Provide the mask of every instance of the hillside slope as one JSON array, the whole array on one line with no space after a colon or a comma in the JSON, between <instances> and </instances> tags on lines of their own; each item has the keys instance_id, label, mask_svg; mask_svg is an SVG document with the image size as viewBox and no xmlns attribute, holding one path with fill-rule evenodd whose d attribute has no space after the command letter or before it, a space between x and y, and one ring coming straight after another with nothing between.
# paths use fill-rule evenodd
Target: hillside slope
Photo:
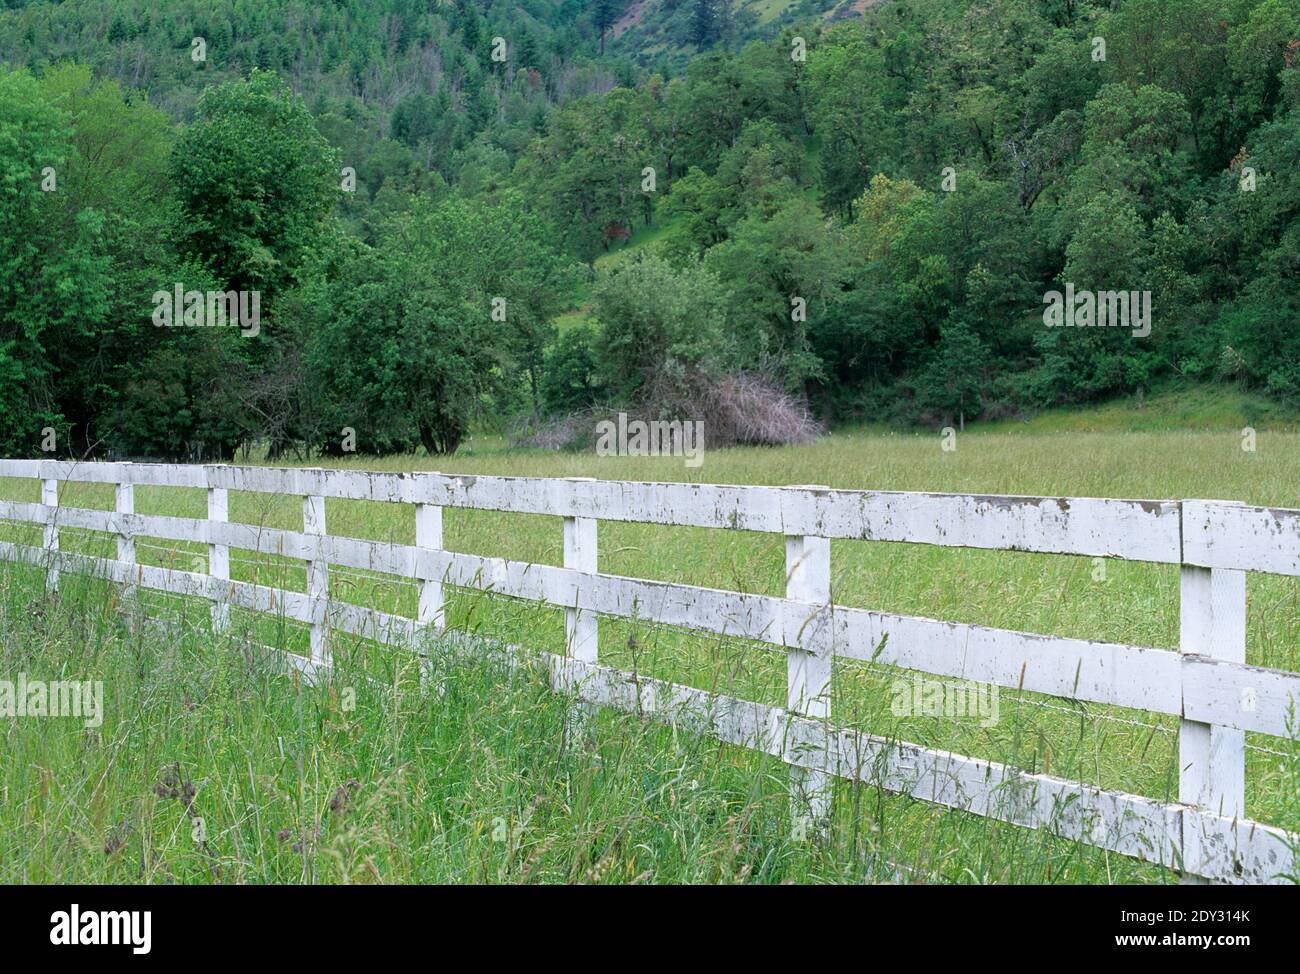
<instances>
[{"instance_id":1,"label":"hillside slope","mask_svg":"<svg viewBox=\"0 0 1300 974\"><path fill-rule=\"evenodd\" d=\"M609 32L607 51L627 55L647 64L680 65L701 50L718 45L735 48L751 40L771 37L787 26L798 23L833 22L858 16L869 7L877 5L884 0L630 0Z\"/></svg>"}]
</instances>

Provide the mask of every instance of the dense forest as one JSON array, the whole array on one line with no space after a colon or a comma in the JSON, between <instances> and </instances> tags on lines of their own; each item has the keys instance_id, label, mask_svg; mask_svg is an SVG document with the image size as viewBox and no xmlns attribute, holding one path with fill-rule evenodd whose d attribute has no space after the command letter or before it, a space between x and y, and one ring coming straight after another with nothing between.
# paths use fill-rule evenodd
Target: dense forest
<instances>
[{"instance_id":1,"label":"dense forest","mask_svg":"<svg viewBox=\"0 0 1300 974\"><path fill-rule=\"evenodd\" d=\"M253 443L291 453L454 451L474 425L532 431L564 417L622 405L692 419L725 388L770 388L753 402L800 402L822 421L962 422L1140 391L1173 377L1239 383L1300 407L1300 9L1293 0L920 0L762 5L714 0L447 0L69 0L63 3L0 1L0 437L0 453L225 458ZM1119 327L1049 328L1044 307L1050 293L1149 292L1150 334ZM210 327L214 295L256 295L256 327Z\"/></svg>"}]
</instances>

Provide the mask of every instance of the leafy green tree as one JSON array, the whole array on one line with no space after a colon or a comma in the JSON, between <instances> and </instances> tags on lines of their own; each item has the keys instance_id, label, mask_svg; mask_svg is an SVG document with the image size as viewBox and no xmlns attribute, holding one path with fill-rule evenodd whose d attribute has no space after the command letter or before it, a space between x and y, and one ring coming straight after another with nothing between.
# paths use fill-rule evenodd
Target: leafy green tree
<instances>
[{"instance_id":1,"label":"leafy green tree","mask_svg":"<svg viewBox=\"0 0 1300 974\"><path fill-rule=\"evenodd\" d=\"M665 214L676 218L675 229L677 247L698 254L725 239L739 222L752 213L769 216L797 192L803 164L802 154L796 146L784 137L774 123L765 120L747 124L734 146L724 153L716 173L711 176L696 168L675 183L664 204Z\"/></svg>"},{"instance_id":2,"label":"leafy green tree","mask_svg":"<svg viewBox=\"0 0 1300 974\"><path fill-rule=\"evenodd\" d=\"M966 416L977 413L984 381L984 372L988 362L988 354L977 334L964 322L953 322L942 327L940 340L932 359L917 380L917 395L922 408L939 412L949 421L956 416L959 428L964 430Z\"/></svg>"},{"instance_id":3,"label":"leafy green tree","mask_svg":"<svg viewBox=\"0 0 1300 974\"><path fill-rule=\"evenodd\" d=\"M108 309L112 270L103 247L104 218L95 210L69 210L58 195L58 179L73 154L69 116L43 97L38 83L28 73L0 70L0 189L6 198L0 209L0 450L13 455L36 450L46 427L54 428L66 450L72 425L59 400L63 377L59 370L63 350L79 344L84 351L92 347L96 332Z\"/></svg>"},{"instance_id":4,"label":"leafy green tree","mask_svg":"<svg viewBox=\"0 0 1300 974\"><path fill-rule=\"evenodd\" d=\"M855 205L857 218L848 230L849 243L867 260L879 260L889 255L893 243L902 231L904 223L908 218L907 210L913 204L925 209L931 208L932 200L919 186L909 180L894 180L882 173L874 177Z\"/></svg>"},{"instance_id":5,"label":"leafy green tree","mask_svg":"<svg viewBox=\"0 0 1300 974\"><path fill-rule=\"evenodd\" d=\"M853 217L852 202L861 193L874 173L886 168L897 153L897 128L884 101L886 93L883 81L885 56L880 47L869 43L864 31L837 31L820 46L808 68L806 84L811 98L813 125L821 140L820 173L823 198L827 206Z\"/></svg>"},{"instance_id":6,"label":"leafy green tree","mask_svg":"<svg viewBox=\"0 0 1300 974\"><path fill-rule=\"evenodd\" d=\"M1120 85L1106 85L1085 108L1085 125L1082 151L1084 164L1103 168L1104 162L1116 164L1106 168L1107 175L1117 174L1121 177L1118 184L1131 189L1143 203L1158 205L1166 187L1186 180L1186 161L1180 151L1180 141L1188 126L1188 116L1183 99L1176 94L1151 85L1133 89Z\"/></svg>"},{"instance_id":7,"label":"leafy green tree","mask_svg":"<svg viewBox=\"0 0 1300 974\"><path fill-rule=\"evenodd\" d=\"M1300 37L1300 9L1284 0L1266 0L1251 8L1244 22L1231 28L1227 40L1227 60L1236 88L1233 100L1234 114L1239 120L1257 123L1269 117L1282 97L1282 73L1287 65L1292 43Z\"/></svg>"},{"instance_id":8,"label":"leafy green tree","mask_svg":"<svg viewBox=\"0 0 1300 974\"><path fill-rule=\"evenodd\" d=\"M604 395L604 388L599 379L600 335L596 327L587 321L562 331L546 351L541 376L541 395L545 413L552 415L568 413L588 408Z\"/></svg>"},{"instance_id":9,"label":"leafy green tree","mask_svg":"<svg viewBox=\"0 0 1300 974\"><path fill-rule=\"evenodd\" d=\"M46 346L46 355L55 375L54 394L70 426L70 448L80 454L104 445L132 453L148 453L113 416L119 392L160 347L182 347L195 339L183 329L157 329L150 320L153 292L170 289L182 276L168 241L173 200L167 167L174 137L169 119L143 99L131 98L112 80L96 80L85 65L63 65L45 72L39 83L46 98L67 113L71 125L70 152L59 173L58 190L48 196L56 210L55 225L71 226L93 214L103 225L97 249L112 268L113 286L107 290L105 307L97 319L83 319L77 328L59 330ZM201 283L191 275L191 287Z\"/></svg>"},{"instance_id":10,"label":"leafy green tree","mask_svg":"<svg viewBox=\"0 0 1300 974\"><path fill-rule=\"evenodd\" d=\"M642 211L642 184L644 167L656 164L644 120L654 109L646 95L615 87L602 99L586 99L552 115L547 133L520 162L514 174L532 208L554 226L566 250L590 264L616 240L631 234L635 215Z\"/></svg>"},{"instance_id":11,"label":"leafy green tree","mask_svg":"<svg viewBox=\"0 0 1300 974\"><path fill-rule=\"evenodd\" d=\"M788 138L805 135L795 62L789 57L789 48L780 51L774 44L748 44L737 56L714 50L691 60L684 78L669 85L665 109L678 125L676 165L680 171L696 165L710 173L715 170L723 153L735 144L748 121L771 119Z\"/></svg>"},{"instance_id":12,"label":"leafy green tree","mask_svg":"<svg viewBox=\"0 0 1300 974\"><path fill-rule=\"evenodd\" d=\"M911 363L921 361L928 351L921 324L901 306L897 288L885 261L876 260L864 263L853 260L849 265L845 288L825 309L811 335L813 352L823 364L824 376L816 385L816 396L826 417L870 416L877 421L907 418L898 382Z\"/></svg>"},{"instance_id":13,"label":"leafy green tree","mask_svg":"<svg viewBox=\"0 0 1300 974\"><path fill-rule=\"evenodd\" d=\"M319 268L295 305L306 350L305 370L310 379L306 411L315 418L315 446L326 450L337 449L338 431L346 425L357 431L359 450L381 453L413 449L418 443L432 455L455 452L487 397L502 393L521 369L537 378L553 314L568 303L572 280L566 265L544 245L540 225L524 212L517 197L491 207L448 196L437 202L420 200L385 227L375 248L343 240L338 255Z\"/></svg>"},{"instance_id":14,"label":"leafy green tree","mask_svg":"<svg viewBox=\"0 0 1300 974\"><path fill-rule=\"evenodd\" d=\"M615 396L629 396L654 377L685 375L687 371L720 372L732 358L729 330L729 294L713 273L697 262L678 269L653 254L642 253L621 263L598 279L593 289L594 314L601 326L599 361L606 382Z\"/></svg>"},{"instance_id":15,"label":"leafy green tree","mask_svg":"<svg viewBox=\"0 0 1300 974\"><path fill-rule=\"evenodd\" d=\"M1061 281L1072 283L1077 290L1102 291L1148 291L1148 272L1151 265L1151 238L1131 199L1120 193L1103 194L1088 203L1078 217L1078 227L1066 249L1066 260ZM1135 338L1131 330L1113 327L1057 328L1053 335L1059 343L1057 353L1071 364L1067 372L1071 398L1094 398L1145 385L1159 364L1150 337ZM1171 321L1153 306L1152 332Z\"/></svg>"},{"instance_id":16,"label":"leafy green tree","mask_svg":"<svg viewBox=\"0 0 1300 974\"><path fill-rule=\"evenodd\" d=\"M1300 100L1273 121L1261 127L1246 148L1241 163L1256 169L1255 191L1242 191L1240 168L1224 179L1211 217L1207 221L1216 229L1222 255L1235 257L1234 267L1243 284L1242 291L1223 303L1218 366L1224 374L1244 378L1287 403L1300 403L1300 330L1297 326L1297 297L1300 292L1300 188L1293 174L1300 170ZM1284 73L1300 80L1300 69L1293 68Z\"/></svg>"},{"instance_id":17,"label":"leafy green tree","mask_svg":"<svg viewBox=\"0 0 1300 974\"><path fill-rule=\"evenodd\" d=\"M1103 81L1102 72L1106 62L1092 61L1090 39L1073 30L1061 29L1054 32L1018 81L1022 90L1019 134L1023 137L1034 130L1050 123L1064 112L1082 112L1084 107L1096 94Z\"/></svg>"},{"instance_id":18,"label":"leafy green tree","mask_svg":"<svg viewBox=\"0 0 1300 974\"><path fill-rule=\"evenodd\" d=\"M1107 39L1107 62L1117 80L1132 88L1155 86L1180 96L1195 154L1203 171L1212 171L1226 162L1233 149L1231 131L1234 127L1224 84L1230 77L1227 61L1229 20L1222 3L1212 0L1128 0L1106 20L1100 31Z\"/></svg>"},{"instance_id":19,"label":"leafy green tree","mask_svg":"<svg viewBox=\"0 0 1300 974\"><path fill-rule=\"evenodd\" d=\"M199 102L197 119L186 128L172 155L172 174L179 206L177 233L181 253L209 266L220 281L237 290L263 290L265 303L273 302L276 292L291 281L307 250L319 239L327 218L340 197L340 163L337 152L322 138L301 101L276 76L255 70L247 81L227 83L206 91Z\"/></svg>"},{"instance_id":20,"label":"leafy green tree","mask_svg":"<svg viewBox=\"0 0 1300 974\"><path fill-rule=\"evenodd\" d=\"M197 119L182 133L171 156L171 175L177 198L175 235L181 259L206 270L219 289L258 293L260 316L258 336L240 342L235 353L259 381L246 383L243 413L257 419L244 436L269 438L271 457L278 457L302 437L296 388L303 380L298 365L298 351L290 337L275 326L280 300L298 280L305 261L332 231L332 213L341 196L341 164L338 154L320 134L304 105L275 75L255 70L246 81L230 82L206 90L199 102Z\"/></svg>"},{"instance_id":21,"label":"leafy green tree","mask_svg":"<svg viewBox=\"0 0 1300 974\"><path fill-rule=\"evenodd\" d=\"M829 225L815 205L802 196L792 196L770 214L753 214L741 222L728 240L709 251L706 261L733 295L735 320L748 324L746 344L752 366L775 370L790 388L802 388L824 368L813 353L810 332L842 286L845 274L845 255L841 235Z\"/></svg>"},{"instance_id":22,"label":"leafy green tree","mask_svg":"<svg viewBox=\"0 0 1300 974\"><path fill-rule=\"evenodd\" d=\"M1226 340L1218 365L1225 376L1235 371L1233 361L1239 356L1243 370L1268 394L1294 408L1300 406L1300 330L1296 326L1300 305L1295 271L1287 273L1280 268L1277 272L1250 282L1243 293L1224 314L1223 329Z\"/></svg>"}]
</instances>

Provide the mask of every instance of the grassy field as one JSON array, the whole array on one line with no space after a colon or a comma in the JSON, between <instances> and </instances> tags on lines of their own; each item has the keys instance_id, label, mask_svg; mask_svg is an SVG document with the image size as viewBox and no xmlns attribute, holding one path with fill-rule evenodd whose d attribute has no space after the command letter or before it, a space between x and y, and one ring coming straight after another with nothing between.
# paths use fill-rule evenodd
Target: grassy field
<instances>
[{"instance_id":1,"label":"grassy field","mask_svg":"<svg viewBox=\"0 0 1300 974\"><path fill-rule=\"evenodd\" d=\"M489 665L444 671L422 686L406 656L347 637L335 637L343 671L332 688L317 689L275 676L239 646L212 639L203 605L149 595L150 612L173 620L170 636L131 624L98 583L67 581L62 599L44 599L34 570L0 568L0 673L69 674L106 683L107 719L95 732L61 721L10 721L0 726L11 760L0 766L0 877L7 880L216 881L689 881L1170 882L1175 874L1058 839L840 783L831 831L819 841L795 841L784 813L784 768L768 759L606 713L575 741L565 736L564 704L546 693L539 673L507 674ZM470 473L1148 498L1205 497L1300 508L1300 432L1261 427L1254 452L1243 451L1235 409L1218 407L1220 431L1119 431L1118 411L1097 418L1098 432L1051 417L960 434L955 452L943 452L938 434L840 433L807 447L710 452L699 470L667 458L616 458L512 451L480 438L454 459L360 459L347 466ZM1108 562L1100 577L1091 559L847 541L832 545L833 589L836 603L1002 627L1171 648L1177 645L1178 577L1174 567ZM843 722L908 740L1157 798L1177 794L1176 720L1004 690L997 723L893 715L889 668L837 663L834 711ZM755 533L601 523L600 571L770 594L784 591L783 540ZM768 703L784 702L784 658L778 653L742 642L603 619L600 653L611 664ZM562 561L559 518L447 510L445 543L451 549L551 564ZM1248 661L1300 670L1300 582L1253 575L1248 586ZM1248 735L1247 814L1280 826L1300 829L1300 766L1293 743ZM448 606L453 627L562 652L562 613L472 593L454 593ZM414 511L400 506L330 500L326 509L330 533L414 543ZM341 572L330 575L334 593L345 600L414 616L417 593L407 580ZM231 518L281 528L302 527L296 499L234 494ZM203 517L204 498L196 491L136 488L137 511ZM235 636L304 652L306 634L290 623L235 616ZM303 590L302 566L238 554L234 577ZM203 570L203 550L159 541L139 549L141 561ZM112 555L112 540L64 530L63 548ZM71 487L63 502L109 508L111 489ZM36 484L0 480L5 498L36 500ZM359 687L355 709L342 710L339 687ZM204 818L206 842L192 839L193 817ZM1154 404L1176 419L1184 405ZM25 529L0 526L7 539Z\"/></svg>"}]
</instances>

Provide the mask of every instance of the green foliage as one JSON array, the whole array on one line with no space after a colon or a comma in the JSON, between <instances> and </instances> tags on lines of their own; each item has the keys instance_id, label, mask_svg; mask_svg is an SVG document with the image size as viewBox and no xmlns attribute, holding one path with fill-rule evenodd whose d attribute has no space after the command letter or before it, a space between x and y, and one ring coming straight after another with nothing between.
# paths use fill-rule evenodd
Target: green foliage
<instances>
[{"instance_id":1,"label":"green foliage","mask_svg":"<svg viewBox=\"0 0 1300 974\"><path fill-rule=\"evenodd\" d=\"M270 300L292 279L295 271L318 237L341 187L338 157L316 130L305 107L275 76L255 70L247 81L230 83L207 90L199 101L197 119L187 127L172 155L172 177L178 196L178 244L182 255L205 264L228 289L266 291Z\"/></svg>"},{"instance_id":2,"label":"green foliage","mask_svg":"<svg viewBox=\"0 0 1300 974\"><path fill-rule=\"evenodd\" d=\"M675 248L698 254L726 239L740 222L753 212L769 218L796 192L803 175L802 155L797 146L784 136L770 119L748 123L733 146L724 152L714 176L696 167L675 183L664 205L665 215L675 220Z\"/></svg>"},{"instance_id":3,"label":"green foliage","mask_svg":"<svg viewBox=\"0 0 1300 974\"><path fill-rule=\"evenodd\" d=\"M299 310L306 349L304 372L309 376L308 413L319 420L310 434L314 447L338 453L343 427L355 429L360 452L410 451L420 444L432 455L455 452L482 402L521 369L539 371L549 320L566 299L573 282L564 265L542 242L539 225L521 211L517 198L490 208L451 198L435 203L421 200L385 227L375 248L356 242L341 243L342 252L305 287Z\"/></svg>"},{"instance_id":4,"label":"green foliage","mask_svg":"<svg viewBox=\"0 0 1300 974\"><path fill-rule=\"evenodd\" d=\"M987 352L974 330L964 323L954 323L943 328L932 362L919 374L917 381L917 397L921 409L936 411L949 421L955 415L963 429L966 415L974 415L979 405L979 398L985 383L984 371L988 358Z\"/></svg>"},{"instance_id":5,"label":"green foliage","mask_svg":"<svg viewBox=\"0 0 1300 974\"><path fill-rule=\"evenodd\" d=\"M852 215L850 203L873 176L898 154L899 142L898 133L887 124L888 112L885 101L890 93L878 83L884 71L886 53L870 43L864 32L844 30L833 32L817 50L807 71L806 84L813 106L813 122L821 140L819 159L823 197L828 207Z\"/></svg>"},{"instance_id":6,"label":"green foliage","mask_svg":"<svg viewBox=\"0 0 1300 974\"><path fill-rule=\"evenodd\" d=\"M104 248L105 218L98 210L66 207L58 185L74 156L70 117L46 97L30 74L0 70L0 190L5 202L0 208L0 381L0 451L11 454L32 451L44 438L41 431L52 427L66 446L74 411L59 392L72 376L62 372L79 353L84 356L109 303L111 269Z\"/></svg>"},{"instance_id":7,"label":"green foliage","mask_svg":"<svg viewBox=\"0 0 1300 974\"><path fill-rule=\"evenodd\" d=\"M696 262L677 269L655 255L638 255L600 278L593 289L596 316L601 324L599 359L607 384L615 395L629 396L650 378L660 375L681 376L689 370L716 372L728 363L732 354L728 324L730 297L716 275Z\"/></svg>"},{"instance_id":8,"label":"green foliage","mask_svg":"<svg viewBox=\"0 0 1300 974\"><path fill-rule=\"evenodd\" d=\"M810 335L825 307L840 288L845 270L840 235L829 226L815 205L801 196L791 197L769 216L757 212L742 221L728 240L709 252L708 263L734 295L736 320L747 323L747 357L753 365L777 372L792 389L823 374L822 365L812 352Z\"/></svg>"},{"instance_id":9,"label":"green foliage","mask_svg":"<svg viewBox=\"0 0 1300 974\"><path fill-rule=\"evenodd\" d=\"M836 418L867 414L905 421L1004 413L1137 391L1173 375L1227 379L1291 402L1300 192L1300 69L1296 65L1300 13L1281 0L1096 2L929 0L869 6L858 19L835 3L443 3L377 0L307 9L301 0L275 0L250 12L232 1L83 2L0 11L0 49L27 69L3 74L0 240L0 447L33 453L41 429L55 427L61 452L224 457L260 439L272 452L337 450L342 426L357 428L367 450L452 449L471 423L562 411L699 368L765 371ZM149 323L151 294L175 285L262 291L263 334L254 341ZM1042 323L1043 294L1066 287L1152 292L1153 332L1144 338L1116 329L1047 330ZM572 270L586 263L598 330L559 338L552 321L588 298ZM479 331L493 297L506 300L507 318ZM42 193L37 175L51 165L60 189ZM190 58L194 36L207 39L207 60ZM496 36L507 40L507 61L489 58ZM450 251L423 238L435 231L458 243Z\"/></svg>"},{"instance_id":10,"label":"green foliage","mask_svg":"<svg viewBox=\"0 0 1300 974\"><path fill-rule=\"evenodd\" d=\"M649 144L653 136L645 123L651 109L652 95L616 87L601 99L589 99L552 114L545 135L538 139L518 166L516 176L533 209L550 222L567 250L590 264L614 240L631 234L635 218L644 218L642 168L650 161Z\"/></svg>"},{"instance_id":11,"label":"green foliage","mask_svg":"<svg viewBox=\"0 0 1300 974\"><path fill-rule=\"evenodd\" d=\"M541 375L540 389L542 405L547 414L557 415L580 411L591 406L604 395L604 388L598 377L600 365L600 333L594 325L584 321L562 332L546 350Z\"/></svg>"}]
</instances>

